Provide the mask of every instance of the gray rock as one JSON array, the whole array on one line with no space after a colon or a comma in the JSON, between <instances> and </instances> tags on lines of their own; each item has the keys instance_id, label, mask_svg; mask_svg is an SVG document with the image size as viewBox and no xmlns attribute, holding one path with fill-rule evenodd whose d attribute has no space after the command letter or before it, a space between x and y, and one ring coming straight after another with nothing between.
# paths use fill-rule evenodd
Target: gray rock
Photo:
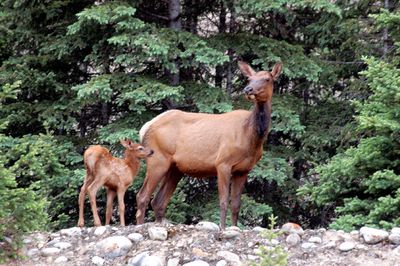
<instances>
[{"instance_id":1,"label":"gray rock","mask_svg":"<svg viewBox=\"0 0 400 266\"><path fill-rule=\"evenodd\" d=\"M60 242L62 240L59 238L54 238L54 239L50 241L45 245L50 246L51 246L55 244Z\"/></svg>"},{"instance_id":2,"label":"gray rock","mask_svg":"<svg viewBox=\"0 0 400 266\"><path fill-rule=\"evenodd\" d=\"M194 227L200 230L213 231L219 231L219 226L217 224L210 222L204 221L202 221L200 222Z\"/></svg>"},{"instance_id":3,"label":"gray rock","mask_svg":"<svg viewBox=\"0 0 400 266\"><path fill-rule=\"evenodd\" d=\"M316 236L313 236L309 238L308 242L315 243L319 243L317 244L322 243L322 239L321 238Z\"/></svg>"},{"instance_id":4,"label":"gray rock","mask_svg":"<svg viewBox=\"0 0 400 266\"><path fill-rule=\"evenodd\" d=\"M301 241L301 239L299 235L295 233L293 233L289 234L286 238L286 242L289 246L293 246L298 245Z\"/></svg>"},{"instance_id":5,"label":"gray rock","mask_svg":"<svg viewBox=\"0 0 400 266\"><path fill-rule=\"evenodd\" d=\"M145 252L139 253L139 254L129 260L127 266L140 266L141 264L141 263L145 257L149 256L149 252L147 251Z\"/></svg>"},{"instance_id":6,"label":"gray rock","mask_svg":"<svg viewBox=\"0 0 400 266\"><path fill-rule=\"evenodd\" d=\"M37 248L31 248L33 249L28 250L26 254L28 257L32 257L39 254L40 252L41 251Z\"/></svg>"},{"instance_id":7,"label":"gray rock","mask_svg":"<svg viewBox=\"0 0 400 266\"><path fill-rule=\"evenodd\" d=\"M102 235L107 231L107 227L105 226L99 226L98 228L97 226L93 234L97 236L101 236Z\"/></svg>"},{"instance_id":8,"label":"gray rock","mask_svg":"<svg viewBox=\"0 0 400 266\"><path fill-rule=\"evenodd\" d=\"M351 242L344 242L340 244L339 249L340 251L345 252L352 250L355 248L355 243Z\"/></svg>"},{"instance_id":9,"label":"gray rock","mask_svg":"<svg viewBox=\"0 0 400 266\"><path fill-rule=\"evenodd\" d=\"M221 260L217 262L216 265L217 266L227 266L228 264L226 260Z\"/></svg>"},{"instance_id":10,"label":"gray rock","mask_svg":"<svg viewBox=\"0 0 400 266\"><path fill-rule=\"evenodd\" d=\"M400 246L398 246L392 250L392 253L397 256L400 256Z\"/></svg>"},{"instance_id":11,"label":"gray rock","mask_svg":"<svg viewBox=\"0 0 400 266\"><path fill-rule=\"evenodd\" d=\"M180 259L178 258L171 258L173 259L169 259L167 263L167 266L178 266L180 261Z\"/></svg>"},{"instance_id":12,"label":"gray rock","mask_svg":"<svg viewBox=\"0 0 400 266\"><path fill-rule=\"evenodd\" d=\"M132 246L132 242L127 238L123 236L113 236L104 239L96 244L96 248L100 254L102 254L107 257L113 258L121 256L126 254Z\"/></svg>"},{"instance_id":13,"label":"gray rock","mask_svg":"<svg viewBox=\"0 0 400 266\"><path fill-rule=\"evenodd\" d=\"M50 247L48 248L43 248L41 251L42 256L48 257L51 256L59 254L61 250L58 248Z\"/></svg>"},{"instance_id":14,"label":"gray rock","mask_svg":"<svg viewBox=\"0 0 400 266\"><path fill-rule=\"evenodd\" d=\"M139 242L143 240L144 238L142 234L138 233L132 233L128 235L128 238L133 241L135 242Z\"/></svg>"},{"instance_id":15,"label":"gray rock","mask_svg":"<svg viewBox=\"0 0 400 266\"><path fill-rule=\"evenodd\" d=\"M91 258L91 262L96 265L98 266L102 266L104 264L105 260L102 258L98 256L95 256Z\"/></svg>"},{"instance_id":16,"label":"gray rock","mask_svg":"<svg viewBox=\"0 0 400 266\"><path fill-rule=\"evenodd\" d=\"M54 262L57 263L61 263L69 261L68 260L68 258L64 256L61 256L57 258Z\"/></svg>"},{"instance_id":17,"label":"gray rock","mask_svg":"<svg viewBox=\"0 0 400 266\"><path fill-rule=\"evenodd\" d=\"M221 251L217 252L217 254L218 256L223 258L228 261L234 263L240 263L240 257L236 254L229 251Z\"/></svg>"},{"instance_id":18,"label":"gray rock","mask_svg":"<svg viewBox=\"0 0 400 266\"><path fill-rule=\"evenodd\" d=\"M316 247L317 246L313 243L307 242L305 242L301 244L301 247L304 249L312 249Z\"/></svg>"},{"instance_id":19,"label":"gray rock","mask_svg":"<svg viewBox=\"0 0 400 266\"><path fill-rule=\"evenodd\" d=\"M76 236L81 235L81 228L77 227L71 227L73 228L64 229L60 230L60 234L66 236Z\"/></svg>"},{"instance_id":20,"label":"gray rock","mask_svg":"<svg viewBox=\"0 0 400 266\"><path fill-rule=\"evenodd\" d=\"M210 265L206 262L202 260L197 260L187 263L183 264L183 266L208 266Z\"/></svg>"},{"instance_id":21,"label":"gray rock","mask_svg":"<svg viewBox=\"0 0 400 266\"><path fill-rule=\"evenodd\" d=\"M322 248L327 249L335 248L336 246L336 241L330 241L328 242L322 246Z\"/></svg>"},{"instance_id":22,"label":"gray rock","mask_svg":"<svg viewBox=\"0 0 400 266\"><path fill-rule=\"evenodd\" d=\"M235 238L241 235L240 231L234 230L224 230L221 234L221 238L224 239L230 239Z\"/></svg>"},{"instance_id":23,"label":"gray rock","mask_svg":"<svg viewBox=\"0 0 400 266\"><path fill-rule=\"evenodd\" d=\"M149 235L150 239L155 240L162 240L162 241L167 239L168 238L168 234L167 230L163 227L150 227L148 230Z\"/></svg>"},{"instance_id":24,"label":"gray rock","mask_svg":"<svg viewBox=\"0 0 400 266\"><path fill-rule=\"evenodd\" d=\"M367 244L375 244L380 242L388 238L389 234L389 233L383 230L367 227L363 227L360 229L360 233L364 240Z\"/></svg>"},{"instance_id":25,"label":"gray rock","mask_svg":"<svg viewBox=\"0 0 400 266\"><path fill-rule=\"evenodd\" d=\"M59 243L55 243L54 246L55 247L60 249L63 250L70 248L72 245L70 243L66 242L57 242Z\"/></svg>"},{"instance_id":26,"label":"gray rock","mask_svg":"<svg viewBox=\"0 0 400 266\"><path fill-rule=\"evenodd\" d=\"M281 228L281 232L282 231L287 234L296 233L301 236L304 234L304 231L301 226L295 223L290 223L292 222L284 224Z\"/></svg>"},{"instance_id":27,"label":"gray rock","mask_svg":"<svg viewBox=\"0 0 400 266\"><path fill-rule=\"evenodd\" d=\"M391 233L388 238L390 242L391 243L396 245L400 245L400 234L395 233Z\"/></svg>"}]
</instances>

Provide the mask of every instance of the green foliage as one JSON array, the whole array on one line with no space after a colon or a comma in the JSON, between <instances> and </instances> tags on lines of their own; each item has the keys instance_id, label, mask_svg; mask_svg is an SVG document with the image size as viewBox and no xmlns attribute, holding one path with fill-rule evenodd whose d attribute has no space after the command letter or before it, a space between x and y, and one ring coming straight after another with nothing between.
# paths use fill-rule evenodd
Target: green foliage
<instances>
[{"instance_id":1,"label":"green foliage","mask_svg":"<svg viewBox=\"0 0 400 266\"><path fill-rule=\"evenodd\" d=\"M259 249L260 262L256 264L253 262L249 265L256 266L254 265L269 266L275 265L282 266L287 265L288 254L281 245L276 245L272 246L260 246ZM282 233L276 232L275 228L277 217L270 214L269 219L270 223L269 224L269 229L265 229L265 230L261 232L262 236L268 240L268 243L272 243L272 240L277 238Z\"/></svg>"},{"instance_id":2,"label":"green foliage","mask_svg":"<svg viewBox=\"0 0 400 266\"><path fill-rule=\"evenodd\" d=\"M331 226L348 230L364 225L398 226L400 210L399 205L399 178L397 174L400 163L399 159L400 147L397 137L399 133L399 120L398 111L400 107L400 102L398 97L400 81L400 70L391 64L381 62L375 58L366 59L370 68L362 73L368 78L368 82L372 92L371 96L364 102L355 102L359 113L357 119L360 130L365 133L358 146L347 150L342 154L336 155L328 164L320 166L317 171L320 175L320 184L314 187L308 186L308 190L315 201L320 205L334 203L340 205L335 209L339 217Z\"/></svg>"},{"instance_id":3,"label":"green foliage","mask_svg":"<svg viewBox=\"0 0 400 266\"><path fill-rule=\"evenodd\" d=\"M0 252L0 262L2 262L9 257L16 255L17 248L20 247L23 234L36 230L43 229L47 221L47 216L45 209L47 203L44 198L36 194L32 187L22 188L17 188L16 175L5 167L5 159L3 155L0 158L0 243L1 247ZM1 140L4 136L0 135Z\"/></svg>"}]
</instances>

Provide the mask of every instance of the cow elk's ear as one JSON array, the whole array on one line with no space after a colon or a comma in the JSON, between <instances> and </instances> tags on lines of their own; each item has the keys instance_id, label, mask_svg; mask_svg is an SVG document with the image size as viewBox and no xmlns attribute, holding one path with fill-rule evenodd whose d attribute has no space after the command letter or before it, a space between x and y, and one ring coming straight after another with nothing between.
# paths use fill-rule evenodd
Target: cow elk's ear
<instances>
[{"instance_id":1,"label":"cow elk's ear","mask_svg":"<svg viewBox=\"0 0 400 266\"><path fill-rule=\"evenodd\" d=\"M250 77L254 75L255 75L256 71L255 71L246 63L242 61L239 61L238 64L239 68L244 75L249 78Z\"/></svg>"},{"instance_id":2,"label":"cow elk's ear","mask_svg":"<svg viewBox=\"0 0 400 266\"><path fill-rule=\"evenodd\" d=\"M277 79L279 76L281 72L282 68L282 63L278 62L280 63L276 63L274 66L272 72L271 70L271 75L272 75L274 80L278 80Z\"/></svg>"}]
</instances>

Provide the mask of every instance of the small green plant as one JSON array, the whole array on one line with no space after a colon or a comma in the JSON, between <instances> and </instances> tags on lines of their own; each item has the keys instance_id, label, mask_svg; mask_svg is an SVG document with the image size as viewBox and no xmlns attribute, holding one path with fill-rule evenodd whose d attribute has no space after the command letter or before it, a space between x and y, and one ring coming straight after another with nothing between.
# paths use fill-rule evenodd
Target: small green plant
<instances>
[{"instance_id":1,"label":"small green plant","mask_svg":"<svg viewBox=\"0 0 400 266\"><path fill-rule=\"evenodd\" d=\"M254 262L249 265L254 266L282 266L287 265L288 254L281 245L274 245L272 246L260 246L259 249L260 250L259 255L261 259L259 263L254 263ZM267 239L270 244L274 238L275 240L281 233L273 230L276 224L277 217L272 214L269 217L270 225L269 229L264 230L261 234L263 237Z\"/></svg>"}]
</instances>

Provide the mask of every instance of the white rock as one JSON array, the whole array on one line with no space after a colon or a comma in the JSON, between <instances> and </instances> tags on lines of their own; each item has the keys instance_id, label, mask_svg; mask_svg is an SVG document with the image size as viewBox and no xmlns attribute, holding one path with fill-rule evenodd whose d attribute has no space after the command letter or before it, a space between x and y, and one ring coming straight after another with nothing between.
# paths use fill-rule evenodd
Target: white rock
<instances>
[{"instance_id":1,"label":"white rock","mask_svg":"<svg viewBox=\"0 0 400 266\"><path fill-rule=\"evenodd\" d=\"M364 241L368 244L375 244L380 242L388 238L389 234L389 233L383 230L367 227L363 227L360 229L360 233L364 239Z\"/></svg>"},{"instance_id":2,"label":"white rock","mask_svg":"<svg viewBox=\"0 0 400 266\"><path fill-rule=\"evenodd\" d=\"M144 259L144 258L149 256L149 252L147 251L145 252L140 253L134 257L130 259L129 260L127 266L137 266L141 265L141 263Z\"/></svg>"},{"instance_id":3,"label":"white rock","mask_svg":"<svg viewBox=\"0 0 400 266\"><path fill-rule=\"evenodd\" d=\"M219 226L217 224L210 222L204 221L202 221L198 223L195 227L200 230L213 231L219 231Z\"/></svg>"},{"instance_id":4,"label":"white rock","mask_svg":"<svg viewBox=\"0 0 400 266\"><path fill-rule=\"evenodd\" d=\"M255 260L259 259L259 256L257 256L249 254L248 256L247 256L249 260L253 261L257 261Z\"/></svg>"},{"instance_id":5,"label":"white rock","mask_svg":"<svg viewBox=\"0 0 400 266\"><path fill-rule=\"evenodd\" d=\"M217 266L227 266L228 264L226 260L221 260L217 262L216 265Z\"/></svg>"},{"instance_id":6,"label":"white rock","mask_svg":"<svg viewBox=\"0 0 400 266\"><path fill-rule=\"evenodd\" d=\"M355 248L355 243L351 242L344 242L340 244L339 249L340 251L345 252L349 251Z\"/></svg>"},{"instance_id":7,"label":"white rock","mask_svg":"<svg viewBox=\"0 0 400 266\"><path fill-rule=\"evenodd\" d=\"M363 250L366 251L370 249L365 245L361 244L360 244L358 244L354 247L359 250Z\"/></svg>"},{"instance_id":8,"label":"white rock","mask_svg":"<svg viewBox=\"0 0 400 266\"><path fill-rule=\"evenodd\" d=\"M70 243L66 242L57 242L59 243L55 243L54 246L54 247L58 248L62 250L70 248L72 245Z\"/></svg>"},{"instance_id":9,"label":"white rock","mask_svg":"<svg viewBox=\"0 0 400 266\"><path fill-rule=\"evenodd\" d=\"M359 231L358 230L354 230L350 232L350 235L355 236L359 236Z\"/></svg>"},{"instance_id":10,"label":"white rock","mask_svg":"<svg viewBox=\"0 0 400 266\"><path fill-rule=\"evenodd\" d=\"M236 263L240 263L240 257L236 254L229 251L221 251L217 252L217 254L220 258L221 257L230 262Z\"/></svg>"},{"instance_id":11,"label":"white rock","mask_svg":"<svg viewBox=\"0 0 400 266\"><path fill-rule=\"evenodd\" d=\"M60 230L60 234L66 236L76 236L81 235L81 228L77 227L71 227L73 228L64 229Z\"/></svg>"},{"instance_id":12,"label":"white rock","mask_svg":"<svg viewBox=\"0 0 400 266\"><path fill-rule=\"evenodd\" d=\"M197 260L187 263L183 264L183 266L208 266L210 265L206 262L202 260Z\"/></svg>"},{"instance_id":13,"label":"white rock","mask_svg":"<svg viewBox=\"0 0 400 266\"><path fill-rule=\"evenodd\" d=\"M275 246L278 245L279 245L280 241L277 239L271 239L270 243Z\"/></svg>"},{"instance_id":14,"label":"white rock","mask_svg":"<svg viewBox=\"0 0 400 266\"><path fill-rule=\"evenodd\" d=\"M41 254L46 257L55 255L59 254L61 250L58 248L48 247L50 248L44 248L41 250Z\"/></svg>"},{"instance_id":15,"label":"white rock","mask_svg":"<svg viewBox=\"0 0 400 266\"><path fill-rule=\"evenodd\" d=\"M308 242L315 243L322 243L322 239L321 238L316 236L313 236L309 238Z\"/></svg>"},{"instance_id":16,"label":"white rock","mask_svg":"<svg viewBox=\"0 0 400 266\"><path fill-rule=\"evenodd\" d=\"M180 259L178 258L171 258L173 259L169 259L167 263L167 266L178 266L180 261Z\"/></svg>"},{"instance_id":17,"label":"white rock","mask_svg":"<svg viewBox=\"0 0 400 266\"><path fill-rule=\"evenodd\" d=\"M111 236L113 237L109 237L102 240L96 244L96 248L100 254L104 255L104 256L112 258L124 255L127 253L132 246L132 242L127 238L123 236Z\"/></svg>"},{"instance_id":18,"label":"white rock","mask_svg":"<svg viewBox=\"0 0 400 266\"><path fill-rule=\"evenodd\" d=\"M240 232L242 232L242 230L237 226L232 226L228 227L224 230L232 230Z\"/></svg>"},{"instance_id":19,"label":"white rock","mask_svg":"<svg viewBox=\"0 0 400 266\"><path fill-rule=\"evenodd\" d=\"M101 236L102 235L107 231L107 227L105 226L99 226L98 228L97 226L93 234L97 236Z\"/></svg>"},{"instance_id":20,"label":"white rock","mask_svg":"<svg viewBox=\"0 0 400 266\"><path fill-rule=\"evenodd\" d=\"M68 260L68 258L64 256L61 256L57 258L54 262L57 263L61 263L69 261Z\"/></svg>"},{"instance_id":21,"label":"white rock","mask_svg":"<svg viewBox=\"0 0 400 266\"><path fill-rule=\"evenodd\" d=\"M391 234L400 234L400 227L395 227L391 229Z\"/></svg>"},{"instance_id":22,"label":"white rock","mask_svg":"<svg viewBox=\"0 0 400 266\"><path fill-rule=\"evenodd\" d=\"M289 246L293 246L298 245L301 241L301 239L299 235L295 233L293 233L289 234L286 238L286 242Z\"/></svg>"},{"instance_id":23,"label":"white rock","mask_svg":"<svg viewBox=\"0 0 400 266\"><path fill-rule=\"evenodd\" d=\"M391 233L388 238L390 242L391 243L396 245L400 245L400 234L395 233Z\"/></svg>"},{"instance_id":24,"label":"white rock","mask_svg":"<svg viewBox=\"0 0 400 266\"><path fill-rule=\"evenodd\" d=\"M156 256L145 256L142 261L141 260L140 266L160 266L164 265L163 261L158 257Z\"/></svg>"},{"instance_id":25,"label":"white rock","mask_svg":"<svg viewBox=\"0 0 400 266\"><path fill-rule=\"evenodd\" d=\"M26 239L23 239L23 244L28 244L32 243L32 239L28 238L24 238Z\"/></svg>"},{"instance_id":26,"label":"white rock","mask_svg":"<svg viewBox=\"0 0 400 266\"><path fill-rule=\"evenodd\" d=\"M60 233L52 233L49 235L53 238L56 238L61 236Z\"/></svg>"},{"instance_id":27,"label":"white rock","mask_svg":"<svg viewBox=\"0 0 400 266\"><path fill-rule=\"evenodd\" d=\"M133 241L135 242L139 242L143 240L144 238L142 234L138 233L132 233L128 235L128 238Z\"/></svg>"},{"instance_id":28,"label":"white rock","mask_svg":"<svg viewBox=\"0 0 400 266\"><path fill-rule=\"evenodd\" d=\"M304 249L311 249L316 247L317 246L313 243L307 242L305 242L301 244L301 247Z\"/></svg>"},{"instance_id":29,"label":"white rock","mask_svg":"<svg viewBox=\"0 0 400 266\"><path fill-rule=\"evenodd\" d=\"M163 227L150 227L148 230L149 235L150 239L155 240L166 240L168 236L168 234L167 230Z\"/></svg>"},{"instance_id":30,"label":"white rock","mask_svg":"<svg viewBox=\"0 0 400 266\"><path fill-rule=\"evenodd\" d=\"M104 264L105 260L102 258L98 256L95 256L91 258L91 262L96 265L98 266L102 266Z\"/></svg>"},{"instance_id":31,"label":"white rock","mask_svg":"<svg viewBox=\"0 0 400 266\"><path fill-rule=\"evenodd\" d=\"M237 237L241 235L240 231L234 230L224 230L221 234L221 238L224 239L231 239Z\"/></svg>"},{"instance_id":32,"label":"white rock","mask_svg":"<svg viewBox=\"0 0 400 266\"><path fill-rule=\"evenodd\" d=\"M35 248L28 250L26 254L28 257L32 257L40 253L39 249Z\"/></svg>"},{"instance_id":33,"label":"white rock","mask_svg":"<svg viewBox=\"0 0 400 266\"><path fill-rule=\"evenodd\" d=\"M253 231L258 232L262 232L267 229L259 226L257 226L253 228Z\"/></svg>"},{"instance_id":34,"label":"white rock","mask_svg":"<svg viewBox=\"0 0 400 266\"><path fill-rule=\"evenodd\" d=\"M296 233L301 236L304 234L304 231L301 226L295 223L292 223L291 222L284 224L281 228L281 230L285 233L289 234L292 233Z\"/></svg>"}]
</instances>

